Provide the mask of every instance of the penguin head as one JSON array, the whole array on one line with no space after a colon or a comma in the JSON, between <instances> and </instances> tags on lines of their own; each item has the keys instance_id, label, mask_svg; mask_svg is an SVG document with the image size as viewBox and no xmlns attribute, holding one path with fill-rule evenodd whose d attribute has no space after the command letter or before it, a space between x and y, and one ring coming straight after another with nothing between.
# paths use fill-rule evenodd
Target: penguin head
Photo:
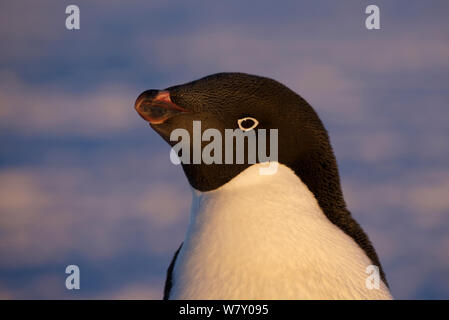
<instances>
[{"instance_id":1,"label":"penguin head","mask_svg":"<svg viewBox=\"0 0 449 320\"><path fill-rule=\"evenodd\" d=\"M266 151L267 157L270 152L270 129L277 129L277 162L287 166L303 179L313 181L324 171L329 171L338 176L336 164L326 131L317 115L309 104L297 94L285 86L274 80L268 78L240 73L218 73L195 81L161 90L146 90L137 99L135 105L137 111L166 142L173 146L178 142L170 140L170 134L176 129L181 128L187 130L193 141L193 121L201 121L201 133L210 128L218 130L224 139L226 129L238 129L245 131L265 129ZM228 164L224 161L226 145L223 141L222 146L222 164L188 163L181 164L192 187L200 191L211 191L225 184L253 163L249 163L247 155L248 146L245 142L245 162ZM208 141L202 141L201 148L208 144ZM236 160L236 149L234 144L233 153ZM258 156L255 163L261 162ZM261 138L256 133L256 140ZM192 140L189 145L194 146Z\"/></svg>"},{"instance_id":2,"label":"penguin head","mask_svg":"<svg viewBox=\"0 0 449 320\"><path fill-rule=\"evenodd\" d=\"M178 142L169 140L171 133L176 129L183 129L189 132L191 147L194 142L193 121L201 121L201 133L208 129L217 129L224 138L226 129L240 129L244 131L253 131L266 130L267 153L271 150L270 144L270 129L277 129L277 162L290 168L313 193L323 211L330 221L339 227L356 241L375 265L381 266L375 251L366 235L347 209L342 193L336 160L332 150L327 132L318 116L310 105L300 96L279 82L268 78L240 73L218 73L195 81L161 90L147 90L138 97L135 103L135 109L166 142L173 146ZM249 163L246 156L244 163L223 164L189 163L182 163L183 169L191 186L197 190L203 192L218 189L254 163ZM224 157L226 144L222 143L222 157ZM385 275L381 267L381 277L386 284ZM248 144L245 145L244 155L248 154ZM203 141L201 150L210 142ZM236 158L235 143L232 156ZM260 137L256 135L258 145ZM256 163L261 162L258 156Z\"/></svg>"}]
</instances>

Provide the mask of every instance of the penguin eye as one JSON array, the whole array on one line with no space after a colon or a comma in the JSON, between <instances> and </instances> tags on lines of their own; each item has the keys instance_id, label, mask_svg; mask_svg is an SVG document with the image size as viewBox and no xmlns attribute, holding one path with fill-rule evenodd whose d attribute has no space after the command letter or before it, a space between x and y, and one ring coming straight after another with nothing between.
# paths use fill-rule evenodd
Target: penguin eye
<instances>
[{"instance_id":1,"label":"penguin eye","mask_svg":"<svg viewBox=\"0 0 449 320\"><path fill-rule=\"evenodd\" d=\"M255 118L249 117L245 117L238 120L238 124L239 128L243 131L248 131L254 129L259 123Z\"/></svg>"}]
</instances>

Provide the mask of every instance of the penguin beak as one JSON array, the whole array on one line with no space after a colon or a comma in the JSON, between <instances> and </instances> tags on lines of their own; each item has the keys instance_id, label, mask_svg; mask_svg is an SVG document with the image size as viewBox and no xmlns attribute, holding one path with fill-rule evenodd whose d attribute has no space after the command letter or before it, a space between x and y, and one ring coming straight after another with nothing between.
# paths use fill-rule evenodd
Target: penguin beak
<instances>
[{"instance_id":1,"label":"penguin beak","mask_svg":"<svg viewBox=\"0 0 449 320\"><path fill-rule=\"evenodd\" d=\"M142 118L147 121L151 124L162 124L168 119L178 114L188 112L187 110L177 105L171 101L170 95L169 91L148 90L139 95L139 96L136 100L135 105L135 109Z\"/></svg>"}]
</instances>

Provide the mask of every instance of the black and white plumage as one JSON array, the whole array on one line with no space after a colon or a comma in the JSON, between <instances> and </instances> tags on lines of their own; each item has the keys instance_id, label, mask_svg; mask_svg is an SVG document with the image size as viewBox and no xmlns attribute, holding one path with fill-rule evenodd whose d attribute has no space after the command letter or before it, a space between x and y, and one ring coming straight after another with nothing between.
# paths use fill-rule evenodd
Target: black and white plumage
<instances>
[{"instance_id":1,"label":"black and white plumage","mask_svg":"<svg viewBox=\"0 0 449 320\"><path fill-rule=\"evenodd\" d=\"M271 79L240 73L219 73L195 81L163 90L150 90L140 94L134 107L159 135L171 145L170 134L175 128L183 128L192 133L192 121L201 120L202 129L215 128L224 134L224 130L237 128L239 118L250 117L258 119L257 129L278 129L278 171L273 175L260 175L258 170L263 164L183 164L183 169L194 192L190 223L184 242L176 253L168 270L164 298L179 299L391 299L383 271L376 253L366 234L347 210L341 189L337 164L325 129L317 114L307 102L294 92L278 82ZM367 265L378 265L382 281L379 289L367 289L365 282Z\"/></svg>"}]
</instances>

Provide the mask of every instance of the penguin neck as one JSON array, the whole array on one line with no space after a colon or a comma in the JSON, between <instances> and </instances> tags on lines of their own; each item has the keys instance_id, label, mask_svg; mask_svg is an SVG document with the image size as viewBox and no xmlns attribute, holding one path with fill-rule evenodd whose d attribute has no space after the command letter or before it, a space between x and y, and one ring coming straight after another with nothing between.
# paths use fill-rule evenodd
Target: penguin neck
<instances>
[{"instance_id":1,"label":"penguin neck","mask_svg":"<svg viewBox=\"0 0 449 320\"><path fill-rule=\"evenodd\" d=\"M171 299L261 299L358 298L352 289L345 290L338 286L356 281L357 288L364 292L367 265L371 264L370 260L353 240L326 218L314 196L293 171L280 163L277 172L272 175L259 175L259 168L266 164L257 164L248 168L217 190L202 193L194 190L190 222L185 240L174 267L174 278Z\"/></svg>"}]
</instances>

